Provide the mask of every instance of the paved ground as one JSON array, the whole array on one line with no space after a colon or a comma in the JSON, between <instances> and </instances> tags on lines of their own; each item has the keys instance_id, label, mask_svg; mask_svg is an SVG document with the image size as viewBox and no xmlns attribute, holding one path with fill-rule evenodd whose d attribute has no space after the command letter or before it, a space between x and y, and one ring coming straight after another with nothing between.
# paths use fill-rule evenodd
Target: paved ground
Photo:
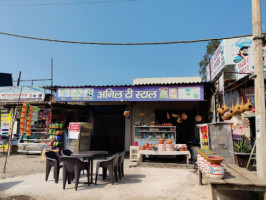
<instances>
[{"instance_id":1,"label":"paved ground","mask_svg":"<svg viewBox=\"0 0 266 200\"><path fill-rule=\"evenodd\" d=\"M74 183L66 186L66 190L62 190L62 175L60 175L60 179L58 184L55 184L51 176L49 177L49 181L45 182L44 177L45 161L41 161L40 156L12 155L8 161L8 169L6 174L0 173L0 199L10 196L19 195L29 195L31 198L39 200L53 199L54 200L69 199L73 200L78 199L121 199L125 200L132 199L136 200L140 199L153 200L161 199L174 200L199 200L203 199L206 200L211 199L211 194L210 187L206 185L202 186L198 186L198 177L194 169L179 169L172 166L170 168L166 168L140 167L128 167L133 164L126 159L125 166L125 177L117 183L111 185L108 178L104 182L100 176L98 185L94 185L88 186L83 184L79 184L78 191L74 191ZM0 165L3 165L4 158L0 156ZM22 197L14 199L29 199L29 197ZM85 181L86 177L82 176L80 181Z\"/></svg>"}]
</instances>

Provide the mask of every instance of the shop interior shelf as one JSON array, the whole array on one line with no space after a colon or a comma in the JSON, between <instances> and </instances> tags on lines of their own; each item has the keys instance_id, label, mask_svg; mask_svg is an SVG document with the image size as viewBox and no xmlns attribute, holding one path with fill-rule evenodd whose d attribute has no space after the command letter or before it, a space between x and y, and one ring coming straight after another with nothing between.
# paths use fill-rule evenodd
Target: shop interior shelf
<instances>
[{"instance_id":1,"label":"shop interior shelf","mask_svg":"<svg viewBox=\"0 0 266 200\"><path fill-rule=\"evenodd\" d=\"M37 128L33 127L30 129L35 130L42 130L46 129L46 127L42 128Z\"/></svg>"},{"instance_id":2,"label":"shop interior shelf","mask_svg":"<svg viewBox=\"0 0 266 200\"><path fill-rule=\"evenodd\" d=\"M174 131L135 131L141 133L142 133L146 132L144 133L149 132L149 133L152 132L150 133L163 132L176 132Z\"/></svg>"},{"instance_id":3,"label":"shop interior shelf","mask_svg":"<svg viewBox=\"0 0 266 200\"><path fill-rule=\"evenodd\" d=\"M146 139L142 138L142 139L135 138L134 140L144 141L149 140L155 140L156 141L160 139L161 138L156 138ZM170 138L164 138L165 140L168 139L172 139Z\"/></svg>"},{"instance_id":4,"label":"shop interior shelf","mask_svg":"<svg viewBox=\"0 0 266 200\"><path fill-rule=\"evenodd\" d=\"M134 126L137 128L171 128L176 126Z\"/></svg>"},{"instance_id":5,"label":"shop interior shelf","mask_svg":"<svg viewBox=\"0 0 266 200\"><path fill-rule=\"evenodd\" d=\"M48 128L50 129L63 130L63 128Z\"/></svg>"},{"instance_id":6,"label":"shop interior shelf","mask_svg":"<svg viewBox=\"0 0 266 200\"><path fill-rule=\"evenodd\" d=\"M31 132L34 134L46 134L46 132Z\"/></svg>"},{"instance_id":7,"label":"shop interior shelf","mask_svg":"<svg viewBox=\"0 0 266 200\"><path fill-rule=\"evenodd\" d=\"M49 139L22 139L20 140L27 141L38 141L39 142L44 141L49 142Z\"/></svg>"}]
</instances>

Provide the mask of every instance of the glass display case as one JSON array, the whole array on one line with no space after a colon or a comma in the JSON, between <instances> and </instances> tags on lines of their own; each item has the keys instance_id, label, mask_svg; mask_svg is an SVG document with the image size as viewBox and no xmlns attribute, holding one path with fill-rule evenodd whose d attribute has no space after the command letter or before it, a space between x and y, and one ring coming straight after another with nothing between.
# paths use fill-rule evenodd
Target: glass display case
<instances>
[{"instance_id":1,"label":"glass display case","mask_svg":"<svg viewBox=\"0 0 266 200\"><path fill-rule=\"evenodd\" d=\"M39 109L37 110L36 111L36 115L33 114L32 120L29 121L32 123L25 125L28 126L29 124L28 130L30 130L29 134L28 135L26 130L20 132L20 135L18 145L18 152L21 153L41 154L42 150L48 148L49 139L48 130L48 126L50 118L50 113L51 111L47 109ZM20 128L18 129L22 129L21 124L21 116L20 119Z\"/></svg>"},{"instance_id":2,"label":"glass display case","mask_svg":"<svg viewBox=\"0 0 266 200\"><path fill-rule=\"evenodd\" d=\"M173 143L176 143L176 127L174 126L134 126L134 141L137 141L139 144L140 145L146 142L157 144L158 142L158 141L161 137L165 139L165 140L169 138L172 139Z\"/></svg>"}]
</instances>

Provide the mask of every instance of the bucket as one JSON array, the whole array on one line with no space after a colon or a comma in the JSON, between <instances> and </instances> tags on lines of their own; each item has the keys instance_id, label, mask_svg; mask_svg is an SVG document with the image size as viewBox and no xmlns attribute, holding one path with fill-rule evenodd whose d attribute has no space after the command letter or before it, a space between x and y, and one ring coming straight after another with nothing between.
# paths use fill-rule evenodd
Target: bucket
<instances>
[{"instance_id":1,"label":"bucket","mask_svg":"<svg viewBox=\"0 0 266 200\"><path fill-rule=\"evenodd\" d=\"M209 171L208 176L209 178L218 179L222 179L224 175L224 170L223 166L214 164L211 164L209 167Z\"/></svg>"},{"instance_id":2,"label":"bucket","mask_svg":"<svg viewBox=\"0 0 266 200\"><path fill-rule=\"evenodd\" d=\"M165 151L166 150L165 145L166 144L158 144L158 151Z\"/></svg>"},{"instance_id":3,"label":"bucket","mask_svg":"<svg viewBox=\"0 0 266 200\"><path fill-rule=\"evenodd\" d=\"M166 144L166 151L173 151L173 145L171 144Z\"/></svg>"}]
</instances>

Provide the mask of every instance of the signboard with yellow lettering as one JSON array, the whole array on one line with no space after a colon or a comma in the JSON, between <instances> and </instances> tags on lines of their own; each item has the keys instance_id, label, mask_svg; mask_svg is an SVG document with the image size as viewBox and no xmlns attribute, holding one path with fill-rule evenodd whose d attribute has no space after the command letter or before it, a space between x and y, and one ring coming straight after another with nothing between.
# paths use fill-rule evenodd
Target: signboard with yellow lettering
<instances>
[{"instance_id":1,"label":"signboard with yellow lettering","mask_svg":"<svg viewBox=\"0 0 266 200\"><path fill-rule=\"evenodd\" d=\"M203 125L199 127L200 131L200 135L201 147L203 149L209 149L209 134L208 125L206 124L204 125Z\"/></svg>"},{"instance_id":2,"label":"signboard with yellow lettering","mask_svg":"<svg viewBox=\"0 0 266 200\"><path fill-rule=\"evenodd\" d=\"M0 134L3 135L9 135L9 134L11 130L11 124L12 112L4 114L1 114L1 123Z\"/></svg>"}]
</instances>

